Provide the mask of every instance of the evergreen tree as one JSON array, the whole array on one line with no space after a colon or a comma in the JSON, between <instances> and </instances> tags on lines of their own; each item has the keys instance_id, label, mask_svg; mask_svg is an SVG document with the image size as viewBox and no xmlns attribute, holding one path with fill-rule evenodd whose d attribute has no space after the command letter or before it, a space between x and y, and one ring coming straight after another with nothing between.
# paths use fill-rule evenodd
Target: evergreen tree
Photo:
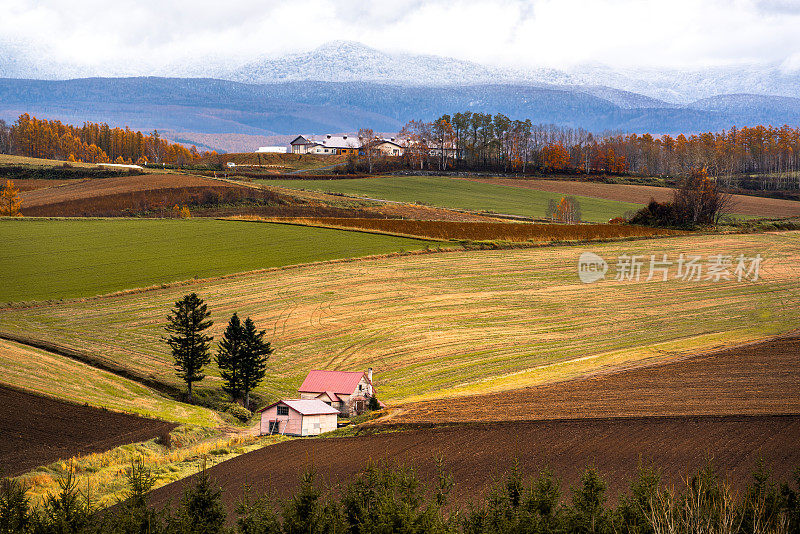
<instances>
[{"instance_id":1,"label":"evergreen tree","mask_svg":"<svg viewBox=\"0 0 800 534\"><path fill-rule=\"evenodd\" d=\"M25 489L18 480L11 478L3 478L0 482L0 533L4 534L8 534L20 532L27 532L31 524L30 499L26 496Z\"/></svg>"},{"instance_id":2,"label":"evergreen tree","mask_svg":"<svg viewBox=\"0 0 800 534\"><path fill-rule=\"evenodd\" d=\"M221 489L212 487L211 479L206 471L205 464L198 475L197 482L194 486L187 488L182 500L181 520L183 532L197 534L213 534L223 532L226 519L226 512L221 499Z\"/></svg>"},{"instance_id":3,"label":"evergreen tree","mask_svg":"<svg viewBox=\"0 0 800 534\"><path fill-rule=\"evenodd\" d=\"M242 325L237 313L234 313L227 326L222 339L219 344L216 360L223 383L222 389L227 393L235 400L241 397L241 360L244 341L244 328Z\"/></svg>"},{"instance_id":4,"label":"evergreen tree","mask_svg":"<svg viewBox=\"0 0 800 534\"><path fill-rule=\"evenodd\" d=\"M187 383L188 399L192 400L192 384L205 378L203 367L211 362L210 345L213 337L203 334L214 322L208 319L210 314L204 301L193 292L175 303L175 307L171 311L166 329L171 334L164 340L171 348L175 362L174 366L179 377Z\"/></svg>"},{"instance_id":5,"label":"evergreen tree","mask_svg":"<svg viewBox=\"0 0 800 534\"><path fill-rule=\"evenodd\" d=\"M241 354L241 390L245 396L245 408L249 409L249 394L263 379L266 373L266 363L269 356L273 351L269 342L265 342L263 338L265 334L264 330L258 331L255 326L252 320L248 317L245 321L243 329L243 344Z\"/></svg>"},{"instance_id":6,"label":"evergreen tree","mask_svg":"<svg viewBox=\"0 0 800 534\"><path fill-rule=\"evenodd\" d=\"M158 511L149 507L148 494L156 482L156 478L145 464L142 457L131 461L131 466L126 475L127 487L125 494L126 499L119 506L116 513L109 518L118 531L128 533L156 534L162 531L162 527ZM112 526L108 525L106 530L110 530Z\"/></svg>"}]
</instances>

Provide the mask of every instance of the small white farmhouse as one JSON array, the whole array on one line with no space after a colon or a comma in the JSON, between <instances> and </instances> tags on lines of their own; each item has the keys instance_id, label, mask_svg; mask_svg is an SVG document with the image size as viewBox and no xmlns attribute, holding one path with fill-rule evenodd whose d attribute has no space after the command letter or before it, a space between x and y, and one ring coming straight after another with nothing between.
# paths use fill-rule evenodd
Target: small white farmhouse
<instances>
[{"instance_id":1,"label":"small white farmhouse","mask_svg":"<svg viewBox=\"0 0 800 534\"><path fill-rule=\"evenodd\" d=\"M317 399L298 399L288 400L277 401L261 410L260 431L261 435L274 434L282 434L298 436L308 436L317 435L337 429L337 417L340 411Z\"/></svg>"}]
</instances>

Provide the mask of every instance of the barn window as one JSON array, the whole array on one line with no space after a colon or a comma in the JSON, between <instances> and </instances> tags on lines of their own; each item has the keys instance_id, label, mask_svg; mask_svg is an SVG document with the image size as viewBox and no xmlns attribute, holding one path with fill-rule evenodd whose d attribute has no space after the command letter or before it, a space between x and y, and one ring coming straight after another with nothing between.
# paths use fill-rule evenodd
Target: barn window
<instances>
[{"instance_id":1,"label":"barn window","mask_svg":"<svg viewBox=\"0 0 800 534\"><path fill-rule=\"evenodd\" d=\"M363 384L359 384L359 391L363 391Z\"/></svg>"},{"instance_id":2,"label":"barn window","mask_svg":"<svg viewBox=\"0 0 800 534\"><path fill-rule=\"evenodd\" d=\"M279 405L278 407L277 405L277 415L280 416L288 416L289 414L289 410L288 406L283 406Z\"/></svg>"}]
</instances>

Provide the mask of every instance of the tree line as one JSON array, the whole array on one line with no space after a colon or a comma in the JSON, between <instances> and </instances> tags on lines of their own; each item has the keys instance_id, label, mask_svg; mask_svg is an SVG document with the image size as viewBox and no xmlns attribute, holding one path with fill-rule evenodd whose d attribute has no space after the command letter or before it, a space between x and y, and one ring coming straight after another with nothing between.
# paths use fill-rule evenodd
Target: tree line
<instances>
[{"instance_id":1,"label":"tree line","mask_svg":"<svg viewBox=\"0 0 800 534\"><path fill-rule=\"evenodd\" d=\"M312 471L301 475L299 488L287 500L277 501L270 495L253 495L245 487L231 525L222 498L222 491L204 468L186 489L177 509L155 510L149 504L148 493L157 480L142 461L133 462L127 473L126 499L115 508L98 515L70 472L61 482L60 492L48 497L42 508L32 508L23 487L12 479L5 479L0 487L0 533L43 534L92 533L147 534L188 533L217 534L371 534L395 532L413 534L445 533L486 534L689 534L708 533L731 534L800 533L800 469L789 483L776 484L761 464L755 469L750 485L741 493L734 493L709 464L686 479L681 489L667 486L656 468L642 468L614 507L607 502L605 482L595 469L587 467L568 499L564 499L561 480L547 469L535 477L526 477L517 463L465 512L448 501L455 482L439 458L434 484L425 485L411 468L371 464L336 491L323 491Z\"/></svg>"},{"instance_id":2,"label":"tree line","mask_svg":"<svg viewBox=\"0 0 800 534\"><path fill-rule=\"evenodd\" d=\"M689 135L611 134L598 135L583 129L545 124L534 125L530 120L514 120L502 114L467 113L446 114L431 122L411 120L398 135L409 143L402 160L408 168L440 170L481 170L524 173L537 171L622 174L629 173L667 177L687 176L696 169L705 168L714 176L722 179L726 186L756 189L800 189L800 128L764 126L747 127Z\"/></svg>"},{"instance_id":3,"label":"tree line","mask_svg":"<svg viewBox=\"0 0 800 534\"><path fill-rule=\"evenodd\" d=\"M148 164L188 165L195 163L208 153L199 153L196 147L187 148L177 143L171 143L161 137L157 130L147 134L127 128L112 128L108 124L87 122L80 127L65 124L58 120L36 119L25 112L10 126L0 120L0 153L5 153L31 157L97 163Z\"/></svg>"}]
</instances>

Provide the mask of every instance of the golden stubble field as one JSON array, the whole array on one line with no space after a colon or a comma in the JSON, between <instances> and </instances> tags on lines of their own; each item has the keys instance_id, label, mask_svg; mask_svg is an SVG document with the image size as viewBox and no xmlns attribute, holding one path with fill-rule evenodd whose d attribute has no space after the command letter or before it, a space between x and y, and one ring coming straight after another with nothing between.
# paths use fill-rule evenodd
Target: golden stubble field
<instances>
[{"instance_id":1,"label":"golden stubble field","mask_svg":"<svg viewBox=\"0 0 800 534\"><path fill-rule=\"evenodd\" d=\"M252 317L276 348L261 395L290 396L310 368L356 370L374 367L379 395L388 402L419 400L456 395L501 391L673 358L696 350L730 345L792 330L800 317L800 231L770 234L689 236L629 242L514 250L449 252L301 266L122 295L0 311L0 332L52 342L123 366L149 378L178 385L166 346L160 341L167 311L183 294L194 291L206 300L216 322L212 332L219 337L232 312ZM582 283L577 278L577 256L590 249L611 262L611 277L619 254L667 255L675 261L679 254L761 255L764 259L758 282L661 280L641 281ZM218 387L214 368L201 387Z\"/></svg>"}]
</instances>

